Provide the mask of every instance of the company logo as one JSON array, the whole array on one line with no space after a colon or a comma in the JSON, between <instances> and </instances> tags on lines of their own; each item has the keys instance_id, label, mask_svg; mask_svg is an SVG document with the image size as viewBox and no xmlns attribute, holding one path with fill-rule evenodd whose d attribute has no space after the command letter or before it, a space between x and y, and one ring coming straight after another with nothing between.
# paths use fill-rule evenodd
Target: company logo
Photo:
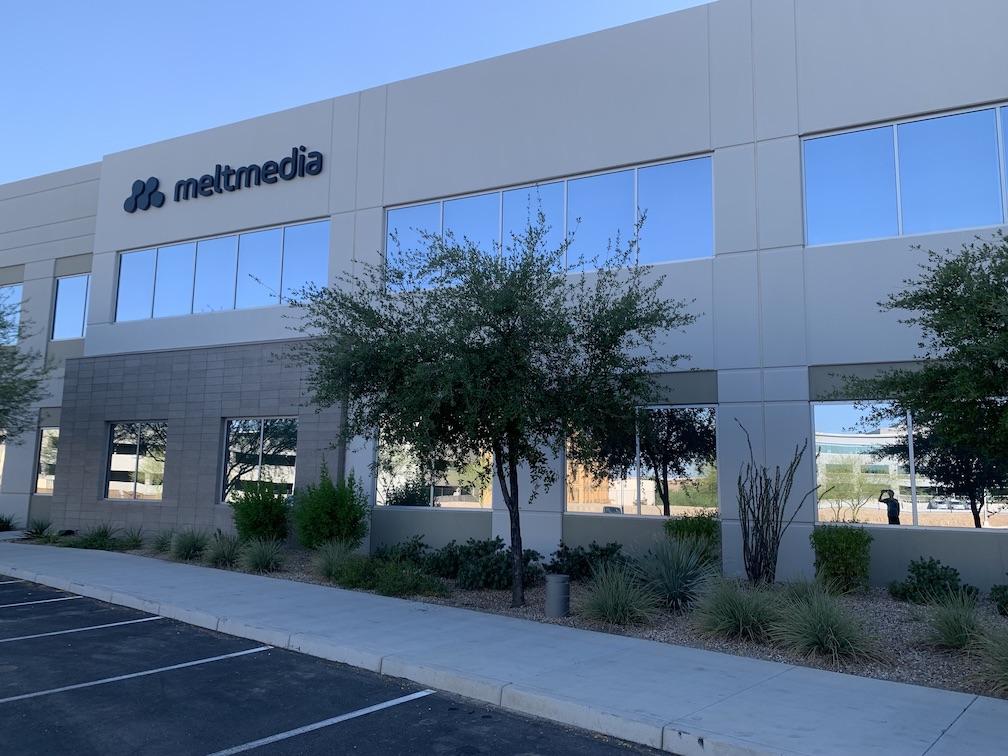
<instances>
[{"instance_id":1,"label":"company logo","mask_svg":"<svg viewBox=\"0 0 1008 756\"><path fill-rule=\"evenodd\" d=\"M138 179L133 183L131 195L125 201L123 207L126 212L133 213L138 209L146 211L151 206L159 208L165 203L165 196L162 192L158 191L159 181L156 177L150 177L146 182Z\"/></svg>"}]
</instances>

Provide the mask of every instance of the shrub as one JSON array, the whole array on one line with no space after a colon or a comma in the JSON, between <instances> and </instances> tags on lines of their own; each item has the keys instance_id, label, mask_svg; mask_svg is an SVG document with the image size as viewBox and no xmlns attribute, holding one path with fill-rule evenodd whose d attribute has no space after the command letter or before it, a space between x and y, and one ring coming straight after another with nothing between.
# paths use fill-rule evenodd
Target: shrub
<instances>
[{"instance_id":1,"label":"shrub","mask_svg":"<svg viewBox=\"0 0 1008 756\"><path fill-rule=\"evenodd\" d=\"M391 506L430 506L431 485L420 477L390 488L386 495L385 504Z\"/></svg>"},{"instance_id":2,"label":"shrub","mask_svg":"<svg viewBox=\"0 0 1008 756\"><path fill-rule=\"evenodd\" d=\"M932 606L928 623L931 629L931 639L937 646L950 649L964 649L972 645L979 637L984 629L978 614L976 597L962 590L945 594L937 598Z\"/></svg>"},{"instance_id":3,"label":"shrub","mask_svg":"<svg viewBox=\"0 0 1008 756\"><path fill-rule=\"evenodd\" d=\"M841 592L834 581L818 576L812 580L800 579L783 584L778 584L779 594L783 601L799 601L806 600L818 593L824 592L831 595Z\"/></svg>"},{"instance_id":4,"label":"shrub","mask_svg":"<svg viewBox=\"0 0 1008 756\"><path fill-rule=\"evenodd\" d=\"M977 643L971 650L971 654L974 664L974 681L978 683L992 695L1004 697L1008 695L1008 628L996 628L981 635Z\"/></svg>"},{"instance_id":5,"label":"shrub","mask_svg":"<svg viewBox=\"0 0 1008 756\"><path fill-rule=\"evenodd\" d=\"M159 532L152 540L152 548L158 553L166 553L170 552L174 534L172 530Z\"/></svg>"},{"instance_id":6,"label":"shrub","mask_svg":"<svg viewBox=\"0 0 1008 756\"><path fill-rule=\"evenodd\" d=\"M206 561L212 566L220 568L232 568L239 564L242 551L242 540L237 534L224 534L218 531L209 542L205 554Z\"/></svg>"},{"instance_id":7,"label":"shrub","mask_svg":"<svg viewBox=\"0 0 1008 756\"><path fill-rule=\"evenodd\" d=\"M994 604L997 611L1000 615L1008 616L1008 585L999 584L991 586L990 596L991 600Z\"/></svg>"},{"instance_id":8,"label":"shrub","mask_svg":"<svg viewBox=\"0 0 1008 756\"><path fill-rule=\"evenodd\" d=\"M941 564L939 560L930 557L926 562L923 558L911 561L908 567L908 576L906 581L890 581L888 588L890 594L895 598L921 604L933 602L947 595L961 591L959 572L955 569ZM971 592L977 590L970 587Z\"/></svg>"},{"instance_id":9,"label":"shrub","mask_svg":"<svg viewBox=\"0 0 1008 756\"><path fill-rule=\"evenodd\" d=\"M16 518L12 515L0 514L0 532L12 531L16 529Z\"/></svg>"},{"instance_id":10,"label":"shrub","mask_svg":"<svg viewBox=\"0 0 1008 756\"><path fill-rule=\"evenodd\" d=\"M665 605L675 610L683 610L695 599L703 584L713 576L714 570L710 560L709 544L690 539L680 540L661 540L634 562L634 567L641 581L653 591Z\"/></svg>"},{"instance_id":11,"label":"shrub","mask_svg":"<svg viewBox=\"0 0 1008 756\"><path fill-rule=\"evenodd\" d=\"M170 553L173 558L182 561L190 561L200 559L210 540L209 535L204 531L190 528L173 535L171 542Z\"/></svg>"},{"instance_id":12,"label":"shrub","mask_svg":"<svg viewBox=\"0 0 1008 756\"><path fill-rule=\"evenodd\" d=\"M362 589L373 590L377 582L376 575L381 562L368 556L352 554L344 562L337 575L333 578L333 582L341 587L349 589Z\"/></svg>"},{"instance_id":13,"label":"shrub","mask_svg":"<svg viewBox=\"0 0 1008 756\"><path fill-rule=\"evenodd\" d=\"M333 540L345 541L355 549L361 545L368 529L368 504L363 488L356 480L352 471L345 479L334 484L323 461L319 485L308 485L297 495L293 515L299 541L306 548L313 549L323 543Z\"/></svg>"},{"instance_id":14,"label":"shrub","mask_svg":"<svg viewBox=\"0 0 1008 756\"><path fill-rule=\"evenodd\" d=\"M314 572L321 577L335 582L348 558L353 554L354 548L345 542L336 540L320 544L312 554L312 567Z\"/></svg>"},{"instance_id":15,"label":"shrub","mask_svg":"<svg viewBox=\"0 0 1008 756\"><path fill-rule=\"evenodd\" d=\"M469 538L465 545L459 547L459 565L456 578L458 587L465 590L502 590L512 587L512 569L510 551L500 536L480 541ZM534 550L527 549L522 552L524 585L532 586L542 578L543 570L538 563L542 556Z\"/></svg>"},{"instance_id":16,"label":"shrub","mask_svg":"<svg viewBox=\"0 0 1008 756\"><path fill-rule=\"evenodd\" d=\"M108 523L103 523L87 529L81 536L66 542L68 546L85 549L106 550L117 550L120 545L116 538L119 529Z\"/></svg>"},{"instance_id":17,"label":"shrub","mask_svg":"<svg viewBox=\"0 0 1008 756\"><path fill-rule=\"evenodd\" d=\"M29 521L28 526L24 531L24 535L29 538L37 539L41 539L50 534L52 531L53 524L51 520L44 518L34 518Z\"/></svg>"},{"instance_id":18,"label":"shrub","mask_svg":"<svg viewBox=\"0 0 1008 756\"><path fill-rule=\"evenodd\" d=\"M561 541L558 550L551 555L551 560L546 566L546 571L550 573L567 575L573 580L584 581L590 578L595 570L603 565L624 563L625 558L622 552L622 545L616 542L611 542L601 547L593 540L586 550L583 546L578 546L572 549Z\"/></svg>"},{"instance_id":19,"label":"shrub","mask_svg":"<svg viewBox=\"0 0 1008 756\"><path fill-rule=\"evenodd\" d=\"M143 530L137 526L136 528L129 528L125 529L124 534L120 540L121 547L126 550L135 550L142 549L144 544Z\"/></svg>"},{"instance_id":20,"label":"shrub","mask_svg":"<svg viewBox=\"0 0 1008 756\"><path fill-rule=\"evenodd\" d=\"M401 597L418 596L442 596L447 593L443 583L435 577L428 574L411 562L388 561L379 564L374 575L374 590L381 595Z\"/></svg>"},{"instance_id":21,"label":"shrub","mask_svg":"<svg viewBox=\"0 0 1008 756\"><path fill-rule=\"evenodd\" d=\"M424 562L424 569L431 574L439 577L453 579L457 579L461 557L461 548L453 540L442 548L437 549L426 555Z\"/></svg>"},{"instance_id":22,"label":"shrub","mask_svg":"<svg viewBox=\"0 0 1008 756\"><path fill-rule=\"evenodd\" d=\"M277 539L253 538L247 541L242 548L239 563L242 568L251 572L264 573L276 571L283 567L283 542Z\"/></svg>"},{"instance_id":23,"label":"shrub","mask_svg":"<svg viewBox=\"0 0 1008 756\"><path fill-rule=\"evenodd\" d=\"M703 545L705 559L712 564L720 564L721 558L721 520L717 509L712 509L701 513L668 519L664 524L664 530L669 540L693 540Z\"/></svg>"},{"instance_id":24,"label":"shrub","mask_svg":"<svg viewBox=\"0 0 1008 756\"><path fill-rule=\"evenodd\" d=\"M836 664L842 659L878 659L880 655L873 642L863 631L860 621L841 605L821 583L805 582L806 591L784 598L769 627L767 635L773 643L783 648L810 656L828 656Z\"/></svg>"},{"instance_id":25,"label":"shrub","mask_svg":"<svg viewBox=\"0 0 1008 756\"><path fill-rule=\"evenodd\" d=\"M407 563L419 568L423 566L427 553L431 549L423 540L423 535L414 535L407 541L391 546L382 545L375 550L373 557L385 561Z\"/></svg>"},{"instance_id":26,"label":"shrub","mask_svg":"<svg viewBox=\"0 0 1008 756\"><path fill-rule=\"evenodd\" d=\"M587 582L585 593L580 608L586 618L610 625L631 625L646 624L652 622L657 612L659 600L658 596L648 587L641 583L634 571L627 564L602 564Z\"/></svg>"},{"instance_id":27,"label":"shrub","mask_svg":"<svg viewBox=\"0 0 1008 756\"><path fill-rule=\"evenodd\" d=\"M865 528L845 525L817 525L809 536L815 555L815 572L817 577L822 577L834 582L838 589L846 593L867 588L870 562L870 546L874 538Z\"/></svg>"},{"instance_id":28,"label":"shrub","mask_svg":"<svg viewBox=\"0 0 1008 756\"><path fill-rule=\"evenodd\" d=\"M717 577L710 581L695 602L692 617L696 628L706 634L719 637L732 638L762 642L768 638L771 626L778 612L779 598L765 586L752 587L721 577Z\"/></svg>"},{"instance_id":29,"label":"shrub","mask_svg":"<svg viewBox=\"0 0 1008 756\"><path fill-rule=\"evenodd\" d=\"M243 482L237 497L232 503L234 524L240 538L245 541L255 538L282 541L287 538L290 509L285 495L277 491L275 486L271 481Z\"/></svg>"}]
</instances>

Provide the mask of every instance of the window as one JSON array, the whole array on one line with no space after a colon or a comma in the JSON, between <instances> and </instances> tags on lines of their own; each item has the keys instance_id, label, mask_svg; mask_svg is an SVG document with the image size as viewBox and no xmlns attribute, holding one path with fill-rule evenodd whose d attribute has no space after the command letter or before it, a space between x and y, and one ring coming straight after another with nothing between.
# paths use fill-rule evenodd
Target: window
<instances>
[{"instance_id":1,"label":"window","mask_svg":"<svg viewBox=\"0 0 1008 756\"><path fill-rule=\"evenodd\" d=\"M106 497L112 499L160 500L162 496L166 450L167 425L163 422L144 422L140 423L121 423L112 425L109 455L108 459Z\"/></svg>"},{"instance_id":2,"label":"window","mask_svg":"<svg viewBox=\"0 0 1008 756\"><path fill-rule=\"evenodd\" d=\"M309 283L324 285L327 281L329 245L329 221L319 221L130 252L121 254L116 322L275 305L289 300Z\"/></svg>"},{"instance_id":3,"label":"window","mask_svg":"<svg viewBox=\"0 0 1008 756\"><path fill-rule=\"evenodd\" d=\"M514 189L503 192L502 219L504 254L508 253L509 248L521 250L522 245L514 240L516 236L520 239L531 224L536 224L537 213L541 210L545 217L548 229L544 242L546 250L558 250L564 241L565 225L562 221L564 217L565 182L556 182L539 186Z\"/></svg>"},{"instance_id":4,"label":"window","mask_svg":"<svg viewBox=\"0 0 1008 756\"><path fill-rule=\"evenodd\" d=\"M230 501L239 493L244 483L265 481L272 482L277 493L292 494L294 485L297 437L297 418L247 418L228 420L226 424L227 444L221 497L222 501Z\"/></svg>"},{"instance_id":5,"label":"window","mask_svg":"<svg viewBox=\"0 0 1008 756\"><path fill-rule=\"evenodd\" d=\"M574 235L568 251L568 264L574 264L581 256L589 269L608 262L608 248L619 237L624 248L627 240L633 238L635 221L634 200L634 172L629 170L576 179L567 182L567 233Z\"/></svg>"},{"instance_id":6,"label":"window","mask_svg":"<svg viewBox=\"0 0 1008 756\"><path fill-rule=\"evenodd\" d=\"M0 286L0 345L14 345L18 343L22 297L22 284Z\"/></svg>"},{"instance_id":7,"label":"window","mask_svg":"<svg viewBox=\"0 0 1008 756\"><path fill-rule=\"evenodd\" d=\"M52 340L75 338L80 338L85 335L87 318L90 278L90 274L57 278L55 310L52 336Z\"/></svg>"},{"instance_id":8,"label":"window","mask_svg":"<svg viewBox=\"0 0 1008 756\"><path fill-rule=\"evenodd\" d=\"M41 428L35 491L38 494L52 494L53 492L58 448L59 428Z\"/></svg>"},{"instance_id":9,"label":"window","mask_svg":"<svg viewBox=\"0 0 1008 756\"><path fill-rule=\"evenodd\" d=\"M712 171L710 158L697 158L638 169L638 202L639 214L647 213L639 237L639 264L650 264L710 256L713 246L713 216Z\"/></svg>"},{"instance_id":10,"label":"window","mask_svg":"<svg viewBox=\"0 0 1008 756\"><path fill-rule=\"evenodd\" d=\"M376 503L380 506L412 506L448 508L491 508L492 488L490 477L486 474L491 468L491 459L474 457L465 466L457 467L442 461L422 460L409 445L392 443L383 437L379 442L376 484Z\"/></svg>"}]
</instances>

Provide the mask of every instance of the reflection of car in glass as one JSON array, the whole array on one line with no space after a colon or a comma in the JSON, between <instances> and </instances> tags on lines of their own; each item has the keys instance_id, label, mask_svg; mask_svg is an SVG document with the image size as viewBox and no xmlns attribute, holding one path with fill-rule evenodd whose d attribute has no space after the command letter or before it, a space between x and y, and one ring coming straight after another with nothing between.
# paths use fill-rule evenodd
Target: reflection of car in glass
<instances>
[{"instance_id":1,"label":"reflection of car in glass","mask_svg":"<svg viewBox=\"0 0 1008 756\"><path fill-rule=\"evenodd\" d=\"M622 509L616 506L603 506L602 513L607 514L623 514Z\"/></svg>"},{"instance_id":2,"label":"reflection of car in glass","mask_svg":"<svg viewBox=\"0 0 1008 756\"><path fill-rule=\"evenodd\" d=\"M953 499L937 498L928 502L927 509L934 509L959 510L965 510L969 508L967 502L957 499Z\"/></svg>"},{"instance_id":3,"label":"reflection of car in glass","mask_svg":"<svg viewBox=\"0 0 1008 756\"><path fill-rule=\"evenodd\" d=\"M927 507L929 509L948 509L947 500L943 499L933 499L928 502Z\"/></svg>"}]
</instances>

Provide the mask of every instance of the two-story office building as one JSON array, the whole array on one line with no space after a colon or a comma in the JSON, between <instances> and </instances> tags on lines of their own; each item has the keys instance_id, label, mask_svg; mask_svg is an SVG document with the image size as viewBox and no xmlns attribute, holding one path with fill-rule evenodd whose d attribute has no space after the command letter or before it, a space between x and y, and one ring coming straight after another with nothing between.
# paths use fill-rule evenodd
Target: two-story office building
<instances>
[{"instance_id":1,"label":"two-story office building","mask_svg":"<svg viewBox=\"0 0 1008 756\"><path fill-rule=\"evenodd\" d=\"M316 479L323 456L331 468L353 467L379 487L369 468L374 448L333 449L340 412L309 406L303 370L275 357L293 337L286 300L307 281L326 283L361 260L380 260L392 231L408 244L415 228L455 231L490 246L524 223L530 197L537 197L558 235L576 230L574 251L601 251L610 236L632 233L638 213L646 210L640 261L653 265L669 298L689 300L698 320L666 348L688 355L666 379L674 406L711 408L716 415L718 495L729 571L742 571L735 480L748 455L744 425L760 463L787 465L795 446L842 428L841 412L820 403L843 373L914 360L916 335L877 305L901 287L930 248L953 248L1006 225L1007 5L993 0L848 0L719 0L696 8L106 156L102 162L0 186L0 295L20 301L35 334L25 342L58 363L34 432L2 453L0 511L78 529L103 522L149 529L230 527L229 493L239 481L265 477L291 488ZM570 474L529 503L522 514L526 545L549 554L559 541L646 544L660 522L639 486L611 483L604 507L579 506ZM1008 562L1006 532L923 522L912 490L904 526L874 526L873 581L901 576L912 557L936 555L982 587L1002 579ZM372 544L422 532L429 543L507 533L507 511L492 491L477 495L449 485L435 493L447 507L374 507ZM820 512L813 502L802 509L784 541L779 575L810 569L808 535ZM794 487L799 496L816 485L815 459L806 453Z\"/></svg>"}]
</instances>

